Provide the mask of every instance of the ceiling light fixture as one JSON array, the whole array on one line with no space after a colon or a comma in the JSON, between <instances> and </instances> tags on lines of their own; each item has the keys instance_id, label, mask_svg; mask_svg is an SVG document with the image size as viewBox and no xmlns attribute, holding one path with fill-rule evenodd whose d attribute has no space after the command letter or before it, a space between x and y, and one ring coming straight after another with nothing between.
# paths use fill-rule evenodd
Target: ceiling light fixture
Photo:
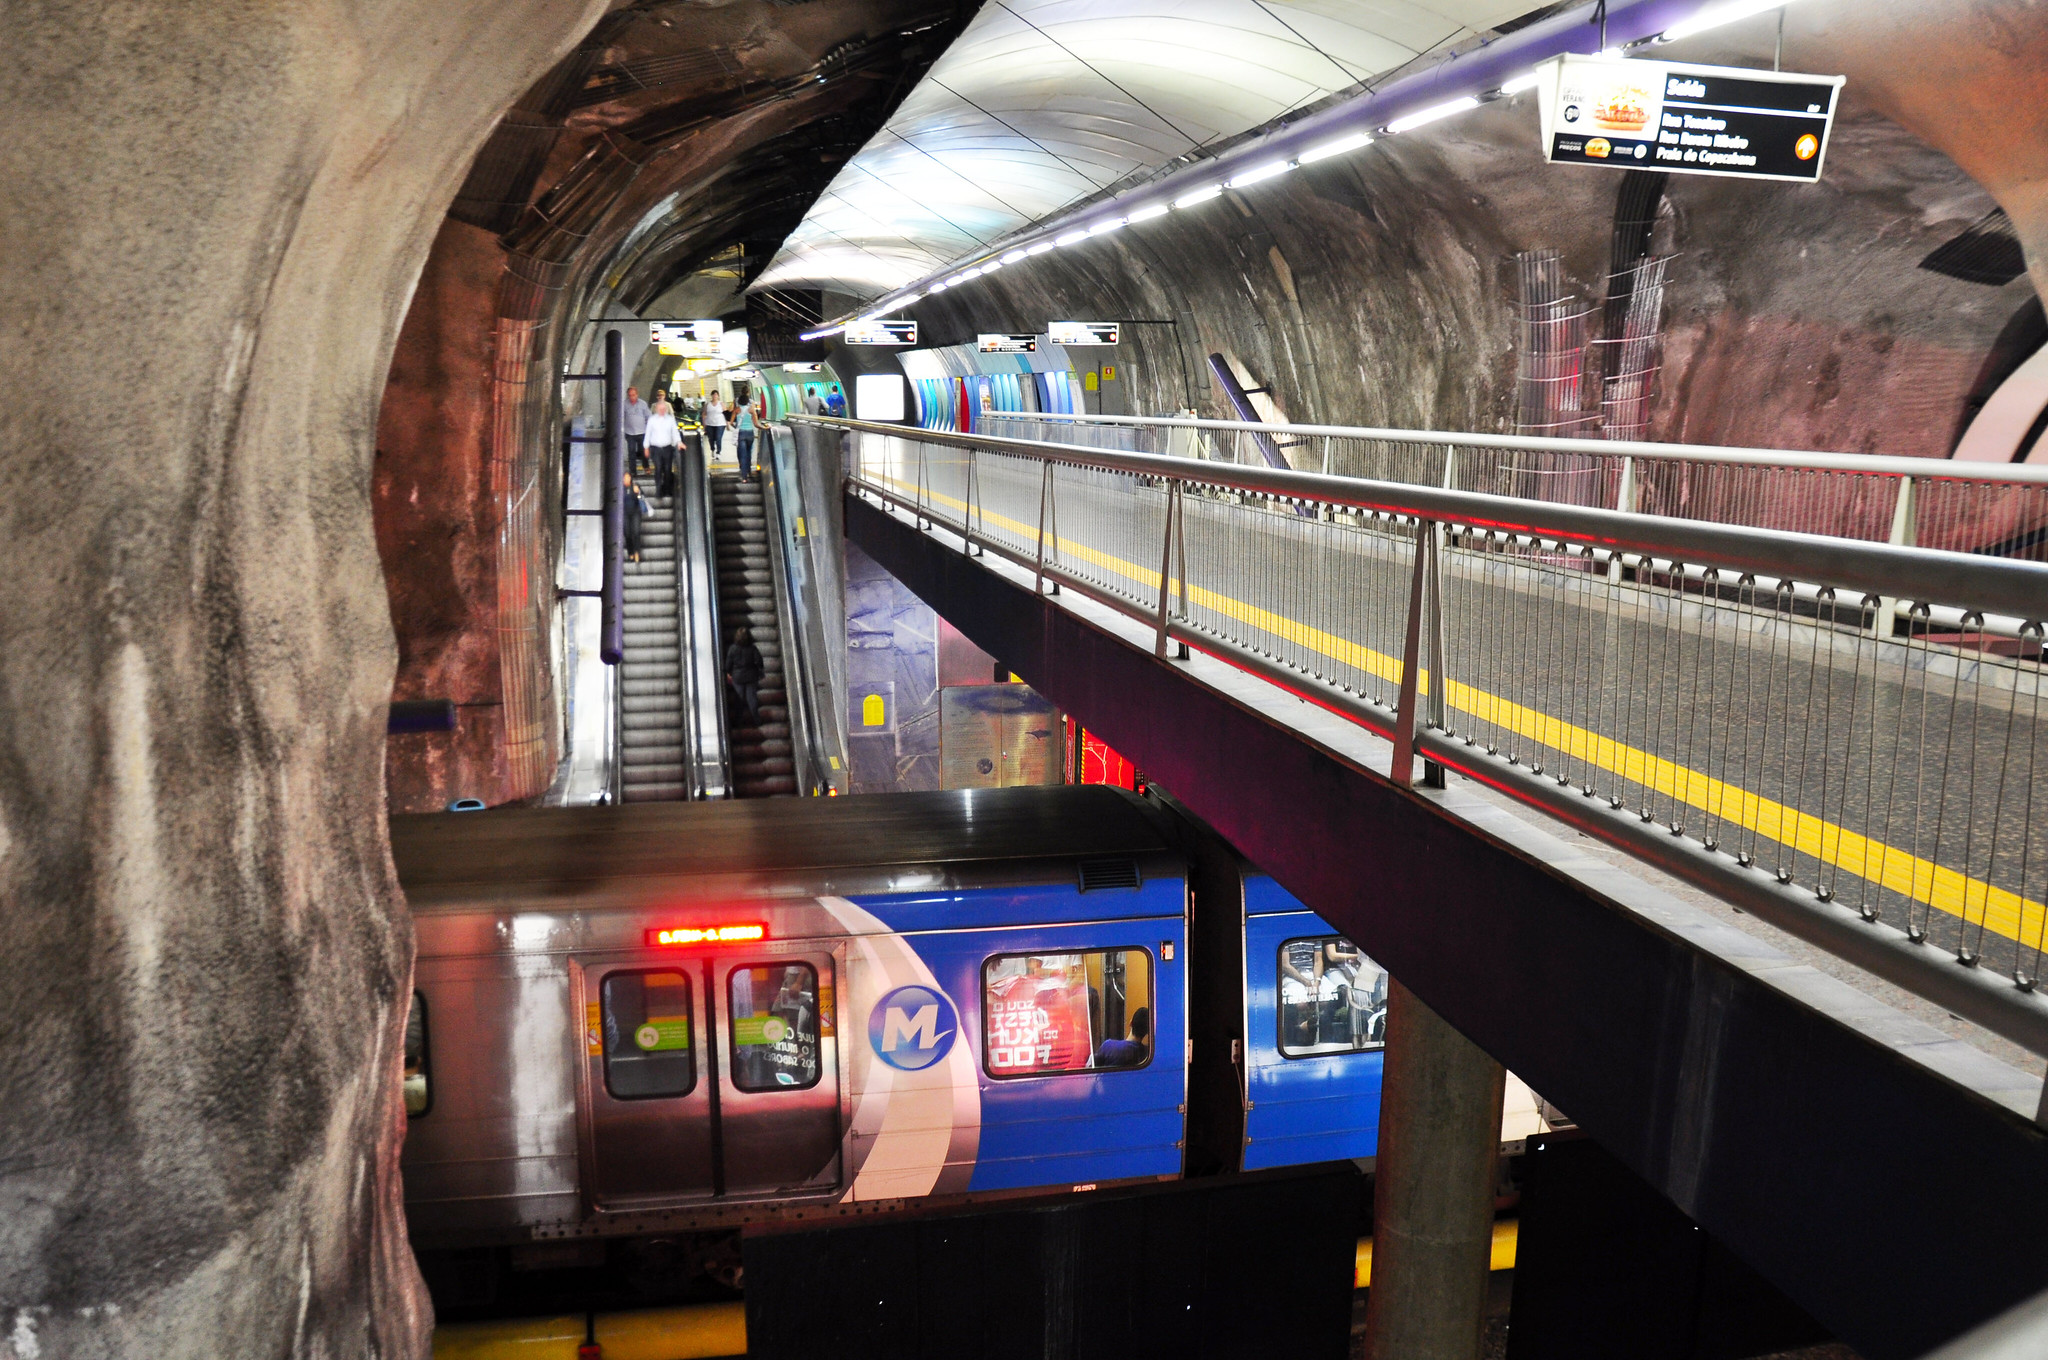
<instances>
[{"instance_id":1,"label":"ceiling light fixture","mask_svg":"<svg viewBox=\"0 0 2048 1360\"><path fill-rule=\"evenodd\" d=\"M819 329L803 333L800 338L806 341L823 338L843 332L846 327L842 324L830 327Z\"/></svg>"},{"instance_id":2,"label":"ceiling light fixture","mask_svg":"<svg viewBox=\"0 0 2048 1360\"><path fill-rule=\"evenodd\" d=\"M1504 82L1499 91L1504 95L1513 95L1533 88L1540 82L1540 72L1532 70L1516 76Z\"/></svg>"},{"instance_id":3,"label":"ceiling light fixture","mask_svg":"<svg viewBox=\"0 0 2048 1360\"><path fill-rule=\"evenodd\" d=\"M1034 257L1050 251L1056 247L1057 242L1051 239L1046 239L1035 243L1025 249L1024 254L1028 257Z\"/></svg>"},{"instance_id":4,"label":"ceiling light fixture","mask_svg":"<svg viewBox=\"0 0 2048 1360\"><path fill-rule=\"evenodd\" d=\"M1228 187L1241 188L1273 178L1290 171L1295 166L1291 160L1276 160L1250 169L1239 174L1228 181Z\"/></svg>"},{"instance_id":5,"label":"ceiling light fixture","mask_svg":"<svg viewBox=\"0 0 2048 1360\"><path fill-rule=\"evenodd\" d=\"M1184 195L1174 201L1173 206L1177 209L1185 209L1207 201L1220 195L1223 187L1221 184L1212 184Z\"/></svg>"},{"instance_id":6,"label":"ceiling light fixture","mask_svg":"<svg viewBox=\"0 0 2048 1360\"><path fill-rule=\"evenodd\" d=\"M1367 133L1361 132L1321 144L1303 152L1297 157L1299 165L1307 165L1372 144L1374 139Z\"/></svg>"},{"instance_id":7,"label":"ceiling light fixture","mask_svg":"<svg viewBox=\"0 0 2048 1360\"><path fill-rule=\"evenodd\" d=\"M1117 230L1126 224L1126 219L1122 217L1115 217L1095 224L1087 231L1090 237L1102 235Z\"/></svg>"},{"instance_id":8,"label":"ceiling light fixture","mask_svg":"<svg viewBox=\"0 0 2048 1360\"><path fill-rule=\"evenodd\" d=\"M1084 229L1066 232L1053 241L1056 246L1065 247L1086 239L1089 233Z\"/></svg>"},{"instance_id":9,"label":"ceiling light fixture","mask_svg":"<svg viewBox=\"0 0 2048 1360\"><path fill-rule=\"evenodd\" d=\"M1477 107L1480 102L1476 97L1466 96L1424 109L1392 122L1385 127L1387 132L1397 134L1402 133Z\"/></svg>"},{"instance_id":10,"label":"ceiling light fixture","mask_svg":"<svg viewBox=\"0 0 2048 1360\"><path fill-rule=\"evenodd\" d=\"M1164 215L1170 211L1170 205L1165 202L1157 202L1132 212L1127 219L1127 223L1135 223L1149 220Z\"/></svg>"},{"instance_id":11,"label":"ceiling light fixture","mask_svg":"<svg viewBox=\"0 0 2048 1360\"><path fill-rule=\"evenodd\" d=\"M1002 256L1001 263L1006 264L1013 264L1019 262L1027 257L1028 251L1021 249L1015 249Z\"/></svg>"},{"instance_id":12,"label":"ceiling light fixture","mask_svg":"<svg viewBox=\"0 0 2048 1360\"><path fill-rule=\"evenodd\" d=\"M1675 41L1782 6L1787 0L1733 0L1729 3L1704 9L1668 28L1657 39L1664 42Z\"/></svg>"}]
</instances>

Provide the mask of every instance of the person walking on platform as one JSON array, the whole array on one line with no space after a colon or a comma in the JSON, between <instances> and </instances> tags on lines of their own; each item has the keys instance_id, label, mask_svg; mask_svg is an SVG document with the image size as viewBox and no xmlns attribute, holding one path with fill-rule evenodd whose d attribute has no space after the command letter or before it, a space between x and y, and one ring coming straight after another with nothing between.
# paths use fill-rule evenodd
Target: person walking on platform
<instances>
[{"instance_id":1,"label":"person walking on platform","mask_svg":"<svg viewBox=\"0 0 2048 1360\"><path fill-rule=\"evenodd\" d=\"M815 385L807 389L803 402L803 407L806 414L815 416L824 415L826 411L826 402Z\"/></svg>"},{"instance_id":2,"label":"person walking on platform","mask_svg":"<svg viewBox=\"0 0 2048 1360\"><path fill-rule=\"evenodd\" d=\"M737 406L735 422L737 453L742 479L749 481L754 480L754 445L757 427L754 411L750 403Z\"/></svg>"},{"instance_id":3,"label":"person walking on platform","mask_svg":"<svg viewBox=\"0 0 2048 1360\"><path fill-rule=\"evenodd\" d=\"M727 418L717 395L707 395L702 409L701 424L707 466L716 461L721 453Z\"/></svg>"},{"instance_id":4,"label":"person walking on platform","mask_svg":"<svg viewBox=\"0 0 2048 1360\"><path fill-rule=\"evenodd\" d=\"M673 497L676 493L677 471L681 433L672 408L666 400L658 398L646 422L646 447L653 464L656 478L656 493L658 497Z\"/></svg>"},{"instance_id":5,"label":"person walking on platform","mask_svg":"<svg viewBox=\"0 0 2048 1360\"><path fill-rule=\"evenodd\" d=\"M760 719L758 688L764 672L762 655L753 642L749 628L742 627L735 632L733 642L724 656L724 669L727 681L746 709L750 724L758 726Z\"/></svg>"},{"instance_id":6,"label":"person walking on platform","mask_svg":"<svg viewBox=\"0 0 2048 1360\"><path fill-rule=\"evenodd\" d=\"M651 409L640 397L637 388L628 387L622 414L622 426L628 451L629 466L639 468L646 465L645 440Z\"/></svg>"}]
</instances>

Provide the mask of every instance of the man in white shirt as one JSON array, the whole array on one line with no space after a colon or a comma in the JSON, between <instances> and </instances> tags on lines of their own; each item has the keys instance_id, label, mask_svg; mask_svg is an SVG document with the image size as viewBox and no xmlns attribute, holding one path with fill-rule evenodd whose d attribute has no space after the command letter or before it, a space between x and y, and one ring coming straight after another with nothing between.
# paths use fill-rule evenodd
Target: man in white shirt
<instances>
[{"instance_id":1,"label":"man in white shirt","mask_svg":"<svg viewBox=\"0 0 2048 1360\"><path fill-rule=\"evenodd\" d=\"M826 404L816 387L812 387L807 390L804 400L804 409L806 414L816 416L825 414Z\"/></svg>"},{"instance_id":2,"label":"man in white shirt","mask_svg":"<svg viewBox=\"0 0 2048 1360\"><path fill-rule=\"evenodd\" d=\"M622 425L627 446L629 466L638 469L646 463L645 439L650 411L648 404L640 399L637 388L629 387L626 392L626 399L622 413Z\"/></svg>"},{"instance_id":3,"label":"man in white shirt","mask_svg":"<svg viewBox=\"0 0 2048 1360\"><path fill-rule=\"evenodd\" d=\"M701 425L707 466L719 458L726 427L726 416L717 396L707 396L701 411Z\"/></svg>"}]
</instances>

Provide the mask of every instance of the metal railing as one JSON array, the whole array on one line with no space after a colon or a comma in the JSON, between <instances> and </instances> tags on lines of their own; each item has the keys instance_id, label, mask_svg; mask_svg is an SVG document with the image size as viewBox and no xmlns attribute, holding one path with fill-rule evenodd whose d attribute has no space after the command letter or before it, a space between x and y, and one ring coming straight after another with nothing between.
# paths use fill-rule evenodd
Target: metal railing
<instances>
[{"instance_id":1,"label":"metal railing","mask_svg":"<svg viewBox=\"0 0 2048 1360\"><path fill-rule=\"evenodd\" d=\"M1193 648L1269 679L1394 741L1394 778L1412 782L1416 762L1456 769L1569 821L2037 1052L2048 1053L2048 999L2038 995L2048 883L2048 795L2037 813L2033 790L2047 756L2041 666L2048 566L2029 561L1880 544L1449 489L1032 441L820 419L850 433L853 488L962 536L963 551L997 554L1029 570L1039 589L1070 587L1147 624L1160 656ZM1984 619L2015 620L2005 643L1986 644ZM1905 620L1902 632L1873 626L1889 609ZM1959 630L1932 626L1937 610L1955 616Z\"/></svg>"},{"instance_id":2,"label":"metal railing","mask_svg":"<svg viewBox=\"0 0 2048 1360\"><path fill-rule=\"evenodd\" d=\"M2048 562L2048 467L1958 463L1940 460L1605 440L1143 417L995 413L981 416L986 433L1245 465L1259 463L1261 439L1276 441L1294 464L1328 473L1548 502Z\"/></svg>"}]
</instances>

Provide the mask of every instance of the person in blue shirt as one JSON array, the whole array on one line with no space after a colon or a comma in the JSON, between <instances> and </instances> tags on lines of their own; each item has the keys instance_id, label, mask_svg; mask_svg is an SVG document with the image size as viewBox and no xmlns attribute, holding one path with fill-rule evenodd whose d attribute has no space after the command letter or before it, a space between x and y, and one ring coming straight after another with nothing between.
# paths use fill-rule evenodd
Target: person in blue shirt
<instances>
[{"instance_id":1,"label":"person in blue shirt","mask_svg":"<svg viewBox=\"0 0 2048 1360\"><path fill-rule=\"evenodd\" d=\"M1141 1066L1149 1056L1150 1021L1149 1008L1141 1007L1133 1012L1129 1020L1129 1038L1107 1040L1097 1049L1094 1062L1098 1068Z\"/></svg>"},{"instance_id":2,"label":"person in blue shirt","mask_svg":"<svg viewBox=\"0 0 2048 1360\"><path fill-rule=\"evenodd\" d=\"M835 417L844 417L846 413L846 400L842 391L838 384L833 384L825 398L827 413Z\"/></svg>"}]
</instances>

